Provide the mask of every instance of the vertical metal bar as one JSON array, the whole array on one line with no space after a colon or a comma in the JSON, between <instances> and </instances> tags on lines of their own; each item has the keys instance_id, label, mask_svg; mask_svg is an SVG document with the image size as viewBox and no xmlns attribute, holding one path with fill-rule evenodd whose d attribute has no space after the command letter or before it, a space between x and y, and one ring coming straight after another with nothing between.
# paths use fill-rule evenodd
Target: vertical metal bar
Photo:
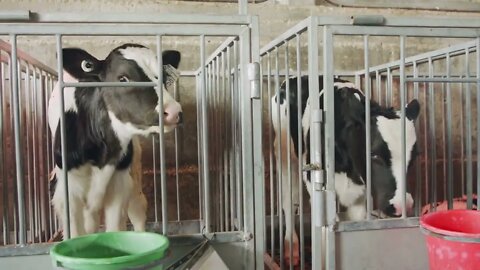
<instances>
[{"instance_id":1,"label":"vertical metal bar","mask_svg":"<svg viewBox=\"0 0 480 270\"><path fill-rule=\"evenodd\" d=\"M277 174L278 200L278 212L279 228L284 228L283 213L283 198L282 191L283 184L282 170L283 172L282 163L283 158L282 155L281 147L282 135L280 131L277 135L278 150L277 155L278 164L277 167ZM277 101L276 104L277 108L276 109L278 113L276 121L279 128L281 130L280 105L280 89L279 66L279 49L277 46L275 49L275 88ZM283 229L279 229L280 249L280 258L284 253L284 245L282 235L283 237ZM283 259L280 259L280 266L282 270L284 267L284 263Z\"/></svg>"},{"instance_id":2,"label":"vertical metal bar","mask_svg":"<svg viewBox=\"0 0 480 270\"><path fill-rule=\"evenodd\" d=\"M447 145L446 143L447 151L447 169L448 173L447 180L447 195L448 209L452 209L453 205L453 149L452 126L452 93L450 87L451 83L447 83L446 90L447 94L446 98L447 112L446 127L447 125ZM450 78L450 53L447 53L446 64L446 73L447 78Z\"/></svg>"},{"instance_id":3,"label":"vertical metal bar","mask_svg":"<svg viewBox=\"0 0 480 270\"><path fill-rule=\"evenodd\" d=\"M290 89L289 66L289 55L288 50L289 44L286 40L284 44L285 48L285 83L286 94L287 114L287 118L288 120L286 124L287 136L286 134L287 142L287 150L286 148L287 156L287 164L288 190L290 191L288 195L289 196L287 201L289 205L290 209L293 209L293 199L292 180L291 147L290 140L291 136L290 123L289 118L290 120ZM289 219L284 222L288 222L291 228L293 228L293 216L294 214L291 210L291 214L292 215L285 217ZM291 231L290 235L286 236L289 240L290 245L294 244L293 243L293 231ZM291 245L289 250L290 254L290 258L293 258L293 249ZM293 265L291 261L289 266L291 270L293 269Z\"/></svg>"},{"instance_id":4,"label":"vertical metal bar","mask_svg":"<svg viewBox=\"0 0 480 270\"><path fill-rule=\"evenodd\" d=\"M165 154L164 127L163 113L164 109L163 104L163 74L162 43L162 36L157 34L156 39L157 48L158 66L159 71L157 84L159 96L159 125L160 129L159 138L159 154L161 177L161 193L162 215L162 232L164 235L168 235L168 229L167 196L166 173L165 158Z\"/></svg>"},{"instance_id":5,"label":"vertical metal bar","mask_svg":"<svg viewBox=\"0 0 480 270\"><path fill-rule=\"evenodd\" d=\"M2 178L2 197L3 212L2 223L3 241L4 245L8 245L10 241L9 242L10 231L9 222L8 193L9 187L7 177L6 167L5 163L6 159L6 155L4 147L4 134L5 130L4 125L4 110L7 106L4 103L5 98L7 90L5 86L5 82L7 79L5 75L5 64L2 62L0 62L0 82L1 86L0 91L0 175ZM0 58L3 52L0 49Z\"/></svg>"},{"instance_id":6,"label":"vertical metal bar","mask_svg":"<svg viewBox=\"0 0 480 270\"><path fill-rule=\"evenodd\" d=\"M387 86L385 98L385 106L390 107L388 106L392 106L391 102L392 94L392 90L393 86L392 81L392 74L391 69L389 66L387 69L386 87Z\"/></svg>"},{"instance_id":7,"label":"vertical metal bar","mask_svg":"<svg viewBox=\"0 0 480 270\"><path fill-rule=\"evenodd\" d=\"M478 129L480 129L480 83L477 82L476 87L476 97L477 105L476 103L477 113L477 133L476 135L477 139L477 143L476 156L480 155L480 134L478 133ZM480 37L477 37L476 42L476 75L477 79L480 79ZM480 205L478 201L478 195L480 192L480 162L477 158L477 210L480 211Z\"/></svg>"},{"instance_id":8,"label":"vertical metal bar","mask_svg":"<svg viewBox=\"0 0 480 270\"><path fill-rule=\"evenodd\" d=\"M466 156L467 160L466 169L466 175L467 181L466 185L467 203L467 209L472 209L473 187L473 180L472 157L472 122L471 97L471 93L470 84L466 83L464 88L465 94L465 134ZM465 50L465 76L467 79L470 78L469 57L469 50L467 47Z\"/></svg>"},{"instance_id":9,"label":"vertical metal bar","mask_svg":"<svg viewBox=\"0 0 480 270\"><path fill-rule=\"evenodd\" d=\"M274 167L273 163L275 158L273 148L269 152L269 180L270 202L270 252L273 262L275 259L275 239L274 228L275 204L274 206L275 201L274 178ZM272 116L272 103L270 99L272 98L271 83L271 79L272 75L271 70L271 57L269 51L266 56L267 60L267 97L268 117L269 121L273 121ZM273 123L269 125L268 132L268 140L269 150L273 145Z\"/></svg>"},{"instance_id":10,"label":"vertical metal bar","mask_svg":"<svg viewBox=\"0 0 480 270\"><path fill-rule=\"evenodd\" d=\"M229 183L230 191L230 212L231 230L235 230L235 178L235 145L233 140L234 138L234 132L233 132L235 124L234 111L234 107L235 101L234 97L231 72L232 72L231 61L232 54L231 53L231 48L234 43L226 48L227 58L227 66L226 71L228 90L229 97L230 99L228 104L229 110L230 126L226 125L227 130L229 135L227 139L229 162L229 173L230 185Z\"/></svg>"},{"instance_id":11,"label":"vertical metal bar","mask_svg":"<svg viewBox=\"0 0 480 270\"><path fill-rule=\"evenodd\" d=\"M230 217L229 212L230 208L229 183L229 172L230 170L228 162L228 132L228 112L229 108L228 103L227 92L228 86L225 84L227 83L226 76L226 48L221 54L221 63L222 61L221 72L222 87L221 94L221 102L223 110L222 117L222 131L223 135L222 144L222 151L221 149L223 160L223 171L224 193L224 201L225 231L230 231Z\"/></svg>"},{"instance_id":12,"label":"vertical metal bar","mask_svg":"<svg viewBox=\"0 0 480 270\"><path fill-rule=\"evenodd\" d=\"M445 82L441 84L441 114L442 118L441 122L442 140L442 145L445 147L442 147L441 151L442 159L441 157L442 171L442 185L443 193L441 198L446 199L447 197L447 169L446 162L447 158L446 139L446 127L445 106L445 99L446 85L449 84ZM450 78L445 78L448 79Z\"/></svg>"},{"instance_id":13,"label":"vertical metal bar","mask_svg":"<svg viewBox=\"0 0 480 270\"><path fill-rule=\"evenodd\" d=\"M159 222L158 215L158 186L157 167L157 163L156 158L157 160L156 145L155 138L157 137L156 133L151 139L152 143L152 154L153 174L153 181L154 195L153 193L154 199L154 213L155 223L159 224L157 223Z\"/></svg>"},{"instance_id":14,"label":"vertical metal bar","mask_svg":"<svg viewBox=\"0 0 480 270\"><path fill-rule=\"evenodd\" d=\"M431 202L434 206L437 201L437 188L436 165L436 133L435 116L436 112L435 107L435 96L434 87L433 83L428 83L429 106L429 126L430 142L432 142L430 146L431 168L430 184L431 192ZM433 78L434 74L434 70L432 58L431 57L428 59L429 71L429 77Z\"/></svg>"},{"instance_id":15,"label":"vertical metal bar","mask_svg":"<svg viewBox=\"0 0 480 270\"><path fill-rule=\"evenodd\" d=\"M247 15L248 11L248 0L238 0L239 10L239 14L242 15Z\"/></svg>"},{"instance_id":16,"label":"vertical metal bar","mask_svg":"<svg viewBox=\"0 0 480 270\"><path fill-rule=\"evenodd\" d=\"M67 160L67 152L65 120L64 99L64 92L63 69L63 63L62 40L62 36L58 34L56 36L57 62L58 70L58 80L60 107L60 123L61 145L62 161L63 169L62 171L65 184L64 185L65 207L64 212L65 218L64 222L67 223L63 225L66 230L63 235L64 235L64 239L68 239L71 237L70 228L70 219L69 212L70 214L69 201L68 173Z\"/></svg>"},{"instance_id":17,"label":"vertical metal bar","mask_svg":"<svg viewBox=\"0 0 480 270\"><path fill-rule=\"evenodd\" d=\"M329 26L323 26L323 83L324 95L323 114L327 117L324 120L324 142L321 141L321 130L312 125L310 140L310 159L313 164L322 164L322 154L325 156L325 163L321 167L326 170L327 181L326 186L327 190L334 190L334 156L334 150L329 143L334 142L334 130L329 128L334 126L334 91L333 81L334 77L333 62L333 35ZM312 256L312 269L335 269L335 262L330 257L335 251L335 246L330 234L332 228L326 227L324 236L322 229L323 220L325 220L325 201L322 201L320 195L321 185L324 183L323 176L324 171L314 171L311 173L312 201L312 254L320 254L320 256ZM319 81L318 77L319 63L319 53L318 18L313 16L311 22L308 27L308 50L309 98L312 112L317 111L321 113L321 106L319 98ZM322 153L322 143L324 144L324 153ZM325 243L325 250L323 250L323 243ZM323 262L325 262L325 268L323 268Z\"/></svg>"},{"instance_id":18,"label":"vertical metal bar","mask_svg":"<svg viewBox=\"0 0 480 270\"><path fill-rule=\"evenodd\" d=\"M381 76L378 70L376 71L375 72L375 80L376 84L375 85L376 91L376 95L375 100L378 100L379 104L381 104Z\"/></svg>"},{"instance_id":19,"label":"vertical metal bar","mask_svg":"<svg viewBox=\"0 0 480 270\"><path fill-rule=\"evenodd\" d=\"M28 232L27 241L32 241L34 238L33 231L34 233L34 219L33 210L34 206L33 193L33 179L31 171L34 167L31 163L32 154L31 151L31 145L30 138L32 137L31 130L33 126L31 123L31 114L30 116L31 105L29 102L29 96L31 92L29 81L30 72L29 67L27 62L26 68L26 72L24 85L25 111L24 122L25 120L25 129L26 145L23 151L26 151L26 155L24 155L26 163L26 177L27 187L28 209L28 222L29 228ZM35 70L33 70L33 85L35 84L36 74ZM19 65L19 80L22 81L21 67Z\"/></svg>"},{"instance_id":20,"label":"vertical metal bar","mask_svg":"<svg viewBox=\"0 0 480 270\"><path fill-rule=\"evenodd\" d=\"M201 126L200 127L202 117L201 102L201 95L202 87L201 78L205 74L196 74L196 98L197 120L197 151L198 178L199 194L199 219L203 222L203 212L204 208L203 191L204 186L203 183L203 178L202 151L202 146L201 142L203 141L202 137ZM203 65L203 63L200 64Z\"/></svg>"},{"instance_id":21,"label":"vertical metal bar","mask_svg":"<svg viewBox=\"0 0 480 270\"><path fill-rule=\"evenodd\" d=\"M415 216L419 216L420 214L420 208L422 205L421 198L422 200L421 191L421 161L420 157L417 157L416 162L416 178L415 207ZM414 82L413 84L414 90L414 97L415 99L419 99L419 87L418 82ZM414 78L418 78L418 69L417 62L413 62L413 76ZM419 125L415 125L416 133L416 134L420 134L419 127ZM417 140L417 148L420 148L420 140Z\"/></svg>"},{"instance_id":22,"label":"vertical metal bar","mask_svg":"<svg viewBox=\"0 0 480 270\"><path fill-rule=\"evenodd\" d=\"M303 161L303 137L302 126L298 125L297 135L298 137L298 151L297 155L298 159L298 179L299 201L299 211L300 237L299 241L300 249L300 268L303 269L305 268L305 261L304 224L303 185L303 173L302 169ZM302 88L301 65L301 48L300 35L296 33L296 58L297 66L296 64L297 74L296 73L297 81L297 107L299 111L297 113L297 122L300 123L302 122L302 114L300 113L302 106Z\"/></svg>"},{"instance_id":23,"label":"vertical metal bar","mask_svg":"<svg viewBox=\"0 0 480 270\"><path fill-rule=\"evenodd\" d=\"M174 133L174 141L175 163L175 178L176 194L177 216L177 221L181 221L180 212L180 203L179 180L179 132L178 128L175 128ZM174 84L174 89L173 93L174 95L174 99L178 101L179 99L179 85L178 87L179 82L177 80Z\"/></svg>"},{"instance_id":24,"label":"vertical metal bar","mask_svg":"<svg viewBox=\"0 0 480 270\"><path fill-rule=\"evenodd\" d=\"M243 196L242 180L244 176L243 174L242 167L243 162L242 158L243 154L241 151L241 143L242 135L240 132L241 127L240 114L240 106L241 98L239 88L240 90L241 82L239 76L239 45L237 39L234 42L234 55L233 59L234 71L234 80L235 106L235 118L236 122L234 128L235 136L234 140L236 149L236 158L237 166L236 164L237 171L236 184L237 192L236 196L237 206L237 214L239 230L244 230L244 219L243 215L244 211L242 200Z\"/></svg>"},{"instance_id":25,"label":"vertical metal bar","mask_svg":"<svg viewBox=\"0 0 480 270\"><path fill-rule=\"evenodd\" d=\"M405 115L406 94L405 73L405 36L400 36L400 92L401 98L400 96L401 104L401 130L402 160L401 164L402 172L400 192L402 195L401 199L402 203L402 218L405 218L407 214L406 209L406 176L406 171L407 173L406 166L407 166L406 161L406 125L405 120L406 122Z\"/></svg>"},{"instance_id":26,"label":"vertical metal bar","mask_svg":"<svg viewBox=\"0 0 480 270\"><path fill-rule=\"evenodd\" d=\"M205 73L206 73L205 67L206 63L205 46L205 35L200 35L200 43L201 47L200 49L202 73L201 78L201 83L202 87L201 94L202 106L201 110L202 114L201 124L202 128L201 130L202 134L202 146L203 151L202 156L203 168L204 190L204 196L205 204L204 208L205 228L206 233L210 233L210 196L209 165L208 137L207 130L208 125L207 112L207 107L208 103L207 98L206 77Z\"/></svg>"},{"instance_id":27,"label":"vertical metal bar","mask_svg":"<svg viewBox=\"0 0 480 270\"><path fill-rule=\"evenodd\" d=\"M46 122L45 126L46 138L46 154L47 172L49 173L53 170L54 166L52 161L53 157L52 152L53 147L51 145L52 139L54 135L50 133L48 126L48 121L44 121ZM48 115L48 104L50 97L50 92L53 88L53 80L51 74L48 77L48 85L44 92L45 98L43 105L44 106L43 113L44 117ZM53 236L54 232L54 228L53 215L52 207L50 203L47 204L48 214L48 218L49 236ZM52 196L50 192L49 184L48 182L46 187L47 193L47 200L49 201Z\"/></svg>"},{"instance_id":28,"label":"vertical metal bar","mask_svg":"<svg viewBox=\"0 0 480 270\"><path fill-rule=\"evenodd\" d=\"M364 34L364 53L365 83L365 126L365 138L366 160L366 198L367 202L366 206L367 210L366 215L367 220L371 220L372 202L372 197L371 164L371 120L370 105L371 95L370 82L369 59L369 54L368 50L369 46L368 40L369 36Z\"/></svg>"},{"instance_id":29,"label":"vertical metal bar","mask_svg":"<svg viewBox=\"0 0 480 270\"><path fill-rule=\"evenodd\" d=\"M225 231L225 220L224 211L225 205L223 202L223 198L225 194L223 194L224 187L223 170L223 155L222 142L223 140L221 136L223 134L222 130L222 126L223 116L224 109L221 102L221 93L222 91L220 81L220 60L221 62L220 56L216 56L216 89L215 98L217 106L216 114L217 129L215 129L217 132L217 142L216 146L217 152L217 164L218 186L218 195L219 197L217 201L219 205L219 211L220 231Z\"/></svg>"},{"instance_id":30,"label":"vertical metal bar","mask_svg":"<svg viewBox=\"0 0 480 270\"><path fill-rule=\"evenodd\" d=\"M16 172L17 194L18 206L19 228L19 245L26 245L26 225L25 204L24 181L24 177L23 162L21 153L22 149L20 134L20 107L19 92L20 92L18 80L17 44L17 36L11 33L10 38L12 47L11 62L11 81L13 100L14 135L15 154L16 166Z\"/></svg>"}]
</instances>

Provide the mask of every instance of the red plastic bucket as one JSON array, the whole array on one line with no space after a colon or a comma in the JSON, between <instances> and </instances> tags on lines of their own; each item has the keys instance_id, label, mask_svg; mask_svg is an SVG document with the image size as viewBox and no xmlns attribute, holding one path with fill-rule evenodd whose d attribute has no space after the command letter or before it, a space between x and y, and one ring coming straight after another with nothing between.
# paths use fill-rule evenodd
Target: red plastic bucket
<instances>
[{"instance_id":1,"label":"red plastic bucket","mask_svg":"<svg viewBox=\"0 0 480 270\"><path fill-rule=\"evenodd\" d=\"M429 256L430 270L476 270L480 269L480 212L475 210L448 210L430 213L421 217L420 222L422 232L425 234L427 247Z\"/></svg>"}]
</instances>

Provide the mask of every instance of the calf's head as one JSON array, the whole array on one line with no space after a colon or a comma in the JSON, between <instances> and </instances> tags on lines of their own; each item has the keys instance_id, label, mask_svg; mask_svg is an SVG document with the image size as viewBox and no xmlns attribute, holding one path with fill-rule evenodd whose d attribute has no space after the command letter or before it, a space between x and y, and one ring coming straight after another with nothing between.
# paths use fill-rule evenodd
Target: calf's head
<instances>
[{"instance_id":1,"label":"calf's head","mask_svg":"<svg viewBox=\"0 0 480 270\"><path fill-rule=\"evenodd\" d=\"M371 106L370 131L371 137L371 167L372 193L376 207L388 216L400 216L403 208L402 197L405 192L401 184L402 175L416 157L416 133L414 123L419 114L420 106L417 100L413 100L405 107L406 162L407 168L403 168L401 159L402 159L401 127L402 121L399 113L390 108L385 108L372 101ZM356 182L366 182L366 160L365 133L366 129L365 116L365 99L361 92L354 88L344 87L336 91L335 109L336 113L335 125L336 131L336 152L345 158L336 158L337 161L341 160L338 165L343 165L348 168L347 175ZM408 213L413 206L413 200L410 194L406 193L406 209Z\"/></svg>"},{"instance_id":2,"label":"calf's head","mask_svg":"<svg viewBox=\"0 0 480 270\"><path fill-rule=\"evenodd\" d=\"M136 44L125 44L112 50L105 60L99 60L82 49L72 48L63 49L63 61L65 71L81 81L106 82L158 82L158 75L162 72L163 83L161 88L154 86L101 87L97 88L101 93L108 110L121 122L128 125L134 133L135 130L141 131L154 130L158 131L159 121L159 115L163 115L164 132L169 132L182 122L182 107L167 91L167 87L178 78L177 70L181 57L178 51L171 50L162 52L162 66L160 71L157 57L153 51L146 47ZM159 113L159 108L163 106L163 113ZM160 106L161 95L163 98L162 106Z\"/></svg>"}]
</instances>

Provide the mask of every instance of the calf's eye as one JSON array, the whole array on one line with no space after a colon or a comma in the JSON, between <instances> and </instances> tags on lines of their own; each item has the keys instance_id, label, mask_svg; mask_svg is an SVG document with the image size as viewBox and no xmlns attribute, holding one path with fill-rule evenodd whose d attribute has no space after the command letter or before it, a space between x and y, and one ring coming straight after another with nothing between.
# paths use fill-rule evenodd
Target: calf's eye
<instances>
[{"instance_id":1,"label":"calf's eye","mask_svg":"<svg viewBox=\"0 0 480 270\"><path fill-rule=\"evenodd\" d=\"M94 70L94 66L92 62L85 60L84 59L81 63L81 67L84 72L90 72Z\"/></svg>"}]
</instances>

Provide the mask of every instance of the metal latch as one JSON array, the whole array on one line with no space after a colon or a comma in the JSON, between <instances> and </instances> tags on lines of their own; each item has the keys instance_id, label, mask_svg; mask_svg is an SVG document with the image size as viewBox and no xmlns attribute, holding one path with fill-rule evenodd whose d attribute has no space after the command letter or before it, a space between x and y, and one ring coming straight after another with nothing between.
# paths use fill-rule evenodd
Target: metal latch
<instances>
[{"instance_id":1,"label":"metal latch","mask_svg":"<svg viewBox=\"0 0 480 270\"><path fill-rule=\"evenodd\" d=\"M251 90L251 98L256 99L260 99L260 66L258 62L256 62L248 64L247 72L248 74L248 78L250 82Z\"/></svg>"}]
</instances>

